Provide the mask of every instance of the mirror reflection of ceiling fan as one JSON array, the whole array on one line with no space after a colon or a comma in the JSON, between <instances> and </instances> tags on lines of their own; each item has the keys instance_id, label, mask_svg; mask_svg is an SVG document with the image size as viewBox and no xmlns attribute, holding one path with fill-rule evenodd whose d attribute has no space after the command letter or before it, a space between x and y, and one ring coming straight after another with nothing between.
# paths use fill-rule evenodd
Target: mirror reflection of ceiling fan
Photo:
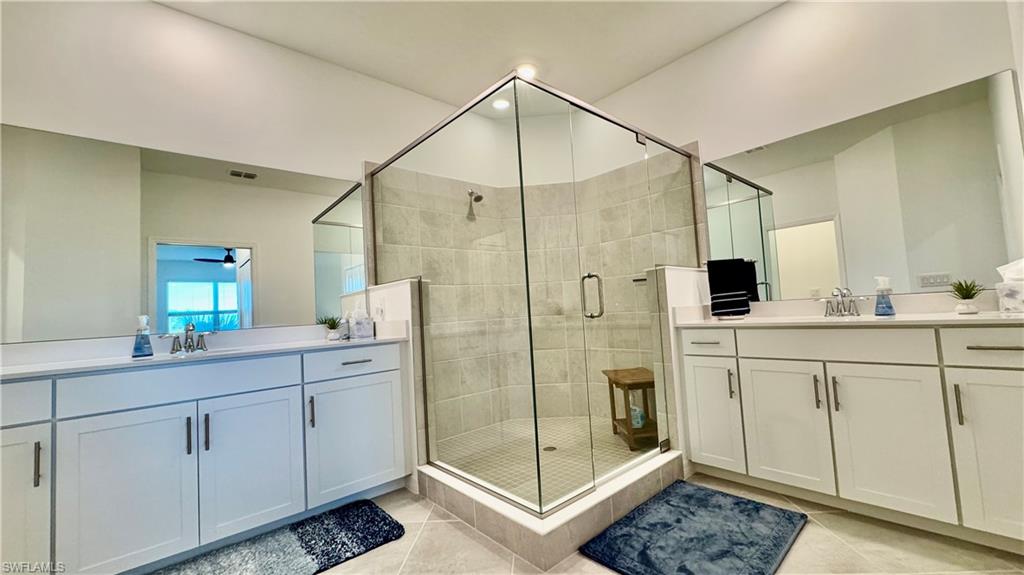
<instances>
[{"instance_id":1,"label":"mirror reflection of ceiling fan","mask_svg":"<svg viewBox=\"0 0 1024 575\"><path fill-rule=\"evenodd\" d=\"M229 268L234 266L236 262L235 258L232 254L233 248L224 248L227 253L222 259L206 258L193 258L193 261L207 263L216 263L221 264L225 267Z\"/></svg>"}]
</instances>

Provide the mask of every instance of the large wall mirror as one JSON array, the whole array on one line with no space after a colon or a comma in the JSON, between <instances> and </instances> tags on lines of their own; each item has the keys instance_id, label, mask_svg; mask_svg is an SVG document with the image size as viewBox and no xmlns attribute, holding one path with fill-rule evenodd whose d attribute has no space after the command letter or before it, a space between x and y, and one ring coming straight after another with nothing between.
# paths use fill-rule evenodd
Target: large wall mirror
<instances>
[{"instance_id":1,"label":"large wall mirror","mask_svg":"<svg viewBox=\"0 0 1024 575\"><path fill-rule=\"evenodd\" d=\"M1001 280L995 267L1022 257L1024 166L1018 104L1012 73L1007 71L706 164L704 171L711 259L740 258L756 260L761 300L825 297L837 286L850 287L855 294L873 294L876 276L889 276L896 293L945 291L954 279L975 279L990 288Z\"/></svg>"},{"instance_id":2,"label":"large wall mirror","mask_svg":"<svg viewBox=\"0 0 1024 575\"><path fill-rule=\"evenodd\" d=\"M138 315L149 315L153 332L177 332L190 322L203 332L259 327L312 324L318 315L341 315L342 295L363 291L361 212L339 203L331 225L313 226L312 219L353 188L354 182L167 152L6 125L2 125L2 343L128 335L134 333Z\"/></svg>"}]
</instances>

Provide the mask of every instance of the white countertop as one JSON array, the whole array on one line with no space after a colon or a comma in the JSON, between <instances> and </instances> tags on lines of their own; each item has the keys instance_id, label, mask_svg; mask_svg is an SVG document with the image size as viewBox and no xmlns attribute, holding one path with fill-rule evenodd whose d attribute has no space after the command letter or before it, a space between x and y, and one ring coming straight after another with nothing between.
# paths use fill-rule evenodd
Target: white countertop
<instances>
[{"instance_id":1,"label":"white countertop","mask_svg":"<svg viewBox=\"0 0 1024 575\"><path fill-rule=\"evenodd\" d=\"M800 327L880 327L897 326L901 327L916 326L1024 326L1024 313L982 312L972 315L960 315L952 312L934 313L915 313L901 314L888 318L881 318L870 315L847 317L802 316L746 316L741 319L730 319L708 318L698 319L686 316L689 311L684 308L675 308L674 326L684 328L735 328Z\"/></svg>"},{"instance_id":2,"label":"white countertop","mask_svg":"<svg viewBox=\"0 0 1024 575\"><path fill-rule=\"evenodd\" d=\"M179 365L291 352L323 351L407 341L405 336L342 341L328 341L324 339L241 346L222 349L213 348L205 352L197 352L187 356L171 356L165 353L146 358L114 357L59 362L37 363L0 367L0 379L21 379L83 373L107 370Z\"/></svg>"}]
</instances>

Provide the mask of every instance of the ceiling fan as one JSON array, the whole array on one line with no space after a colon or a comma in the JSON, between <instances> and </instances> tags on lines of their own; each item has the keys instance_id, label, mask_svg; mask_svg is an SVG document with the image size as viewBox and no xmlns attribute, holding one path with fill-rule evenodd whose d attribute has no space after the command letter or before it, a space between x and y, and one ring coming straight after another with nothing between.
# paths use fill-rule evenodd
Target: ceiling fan
<instances>
[{"instance_id":1,"label":"ceiling fan","mask_svg":"<svg viewBox=\"0 0 1024 575\"><path fill-rule=\"evenodd\" d=\"M233 248L224 248L227 253L222 259L204 258L193 258L193 261L207 263L217 263L221 264L225 267L232 267L235 265L236 261L231 252Z\"/></svg>"}]
</instances>

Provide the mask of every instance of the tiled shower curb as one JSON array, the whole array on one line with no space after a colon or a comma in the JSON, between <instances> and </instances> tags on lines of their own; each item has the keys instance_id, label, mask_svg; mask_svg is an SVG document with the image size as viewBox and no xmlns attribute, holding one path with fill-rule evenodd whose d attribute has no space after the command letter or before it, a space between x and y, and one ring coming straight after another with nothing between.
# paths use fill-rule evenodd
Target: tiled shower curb
<instances>
[{"instance_id":1,"label":"tiled shower curb","mask_svg":"<svg viewBox=\"0 0 1024 575\"><path fill-rule=\"evenodd\" d=\"M593 492L541 519L479 488L435 467L422 465L419 469L419 492L430 500L541 569L550 569L608 526L682 476L683 470L681 452L669 451L644 462L599 486Z\"/></svg>"}]
</instances>

